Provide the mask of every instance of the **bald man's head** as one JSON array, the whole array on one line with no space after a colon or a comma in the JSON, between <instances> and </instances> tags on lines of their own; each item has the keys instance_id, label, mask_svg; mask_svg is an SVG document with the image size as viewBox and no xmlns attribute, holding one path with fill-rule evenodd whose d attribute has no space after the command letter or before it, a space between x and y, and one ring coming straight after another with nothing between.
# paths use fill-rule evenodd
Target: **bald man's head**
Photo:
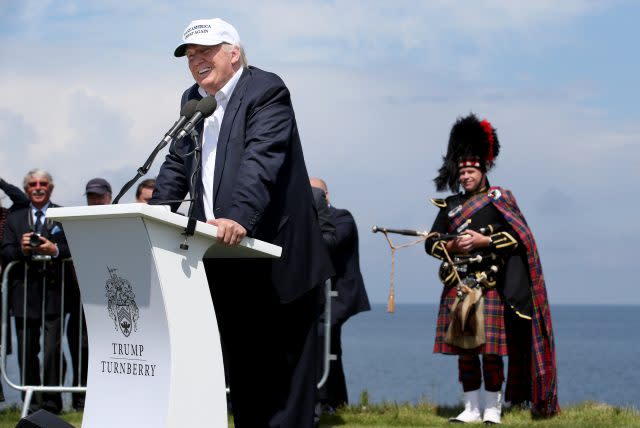
<instances>
[{"instance_id":1,"label":"bald man's head","mask_svg":"<svg viewBox=\"0 0 640 428\"><path fill-rule=\"evenodd\" d=\"M311 177L313 178L310 178L310 183L312 187L320 188L321 189L326 193L328 193L328 190L326 182L320 178L315 177Z\"/></svg>"},{"instance_id":2,"label":"bald man's head","mask_svg":"<svg viewBox=\"0 0 640 428\"><path fill-rule=\"evenodd\" d=\"M329 195L328 188L326 183L323 179L316 177L311 177L310 180L311 187L313 187L321 189L324 191L325 197L329 203Z\"/></svg>"}]
</instances>

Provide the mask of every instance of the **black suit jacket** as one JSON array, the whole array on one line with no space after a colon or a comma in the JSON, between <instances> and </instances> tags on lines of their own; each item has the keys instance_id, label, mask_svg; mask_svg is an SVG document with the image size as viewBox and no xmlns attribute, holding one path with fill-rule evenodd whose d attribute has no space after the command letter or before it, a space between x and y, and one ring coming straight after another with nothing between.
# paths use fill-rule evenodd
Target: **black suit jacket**
<instances>
[{"instance_id":1,"label":"black suit jacket","mask_svg":"<svg viewBox=\"0 0 640 428\"><path fill-rule=\"evenodd\" d=\"M281 258L272 260L266 270L281 302L291 302L332 275L331 262L319 228L289 91L278 76L253 67L244 69L226 108L218 140L214 175L213 204L215 217L232 219L246 228L249 236L281 246L283 250ZM192 154L195 144L187 137L173 143L160 170L151 203L184 198L187 192L195 190L200 196L193 214L199 220L205 221L202 198L202 183L199 173L193 187L190 178L197 165ZM196 84L183 93L182 104L192 99L200 99ZM233 272L225 272L224 262L215 262L220 264L217 273L222 279ZM265 274L263 262L246 261L261 265L260 273ZM197 128L201 142L203 122ZM173 211L180 204L172 204Z\"/></svg>"},{"instance_id":2,"label":"black suit jacket","mask_svg":"<svg viewBox=\"0 0 640 428\"><path fill-rule=\"evenodd\" d=\"M350 317L360 312L370 310L370 305L360 269L359 258L359 247L357 227L354 218L348 210L340 209L330 206L329 208L332 216L332 220L336 228L336 235L337 245L332 253L332 257L336 274L334 278L334 287L338 292L338 296L332 305L332 325L341 325Z\"/></svg>"},{"instance_id":3,"label":"black suit jacket","mask_svg":"<svg viewBox=\"0 0 640 428\"><path fill-rule=\"evenodd\" d=\"M336 236L335 225L333 224L332 217L324 191L320 188L312 187L312 193L314 201L314 205L317 211L318 217L318 221L323 237L323 239L331 254L335 250L336 242Z\"/></svg>"},{"instance_id":4,"label":"black suit jacket","mask_svg":"<svg viewBox=\"0 0 640 428\"><path fill-rule=\"evenodd\" d=\"M10 212L6 220L1 249L2 258L5 265L12 261L21 261L22 263L13 267L10 273L9 282L9 296L12 313L18 317L41 318L42 302L42 290L43 280L47 282L45 314L50 315L56 315L61 313L61 261L70 257L70 253L61 223L47 219L42 231L42 235L58 245L59 253L58 257L49 262L31 261L31 256L26 256L22 253L21 246L22 235L33 230L33 223L30 206ZM27 264L27 314L24 313L24 268L22 262ZM49 207L58 207L54 203Z\"/></svg>"}]
</instances>

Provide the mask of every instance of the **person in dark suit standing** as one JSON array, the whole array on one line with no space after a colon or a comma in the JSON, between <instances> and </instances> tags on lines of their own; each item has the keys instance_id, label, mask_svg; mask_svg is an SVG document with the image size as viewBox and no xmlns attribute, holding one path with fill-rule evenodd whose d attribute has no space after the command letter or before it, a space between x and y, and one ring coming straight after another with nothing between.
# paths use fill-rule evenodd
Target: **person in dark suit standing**
<instances>
[{"instance_id":1,"label":"person in dark suit standing","mask_svg":"<svg viewBox=\"0 0 640 428\"><path fill-rule=\"evenodd\" d=\"M24 279L25 269L18 265L12 269L9 280L10 306L15 319L15 324L18 343L18 363L23 374L22 383L26 385L43 385L58 385L60 381L60 351L62 330L61 321L61 260L71 257L61 224L47 219L46 213L48 208L57 206L49 201L54 185L51 175L43 169L34 169L27 173L23 182L25 191L30 201L30 205L12 212L7 216L2 242L1 253L5 264L15 260L26 264L26 283ZM60 393L35 394L30 406L31 412L41 408L54 413L59 413L62 409L62 401ZM43 361L44 369L44 379L40 378L39 358L41 333L44 337ZM45 320L42 319L43 299ZM43 258L49 260L37 260Z\"/></svg>"},{"instance_id":2,"label":"person in dark suit standing","mask_svg":"<svg viewBox=\"0 0 640 428\"><path fill-rule=\"evenodd\" d=\"M359 251L357 227L354 218L348 210L336 208L329 204L330 219L335 227L336 241L331 253L335 274L333 281L333 289L338 292L338 296L332 301L331 314L331 353L337 356L336 360L331 363L328 379L319 394L320 402L325 412L332 412L335 408L348 404L348 397L345 376L342 361L341 332L342 326L349 318L357 313L370 310L370 305L359 266ZM310 180L311 186L324 192L327 201L329 201L329 192L325 181L315 177Z\"/></svg>"},{"instance_id":3,"label":"person in dark suit standing","mask_svg":"<svg viewBox=\"0 0 640 428\"><path fill-rule=\"evenodd\" d=\"M236 427L280 427L303 428L312 426L316 392L315 368L318 343L319 288L333 273L330 258L319 228L289 91L279 76L248 65L238 33L232 25L218 18L192 21L183 33L182 44L173 52L176 57L186 56L190 71L196 83L184 92L181 103L209 96L217 98L217 109L197 127L197 142L202 146L202 161L194 157L195 141L188 136L173 143L158 175L151 204L182 199L189 192L196 197L192 216L217 226L217 239L227 245L237 245L247 235L282 247L282 256L277 259L208 260L205 265L223 344L225 364L228 370L231 402ZM172 210L177 210L179 203L171 202Z\"/></svg>"}]
</instances>

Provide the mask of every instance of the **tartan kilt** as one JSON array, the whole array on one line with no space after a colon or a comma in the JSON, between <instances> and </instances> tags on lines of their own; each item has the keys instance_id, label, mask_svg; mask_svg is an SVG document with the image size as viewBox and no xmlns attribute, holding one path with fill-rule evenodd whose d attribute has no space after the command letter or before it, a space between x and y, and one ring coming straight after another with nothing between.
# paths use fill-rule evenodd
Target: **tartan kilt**
<instances>
[{"instance_id":1,"label":"tartan kilt","mask_svg":"<svg viewBox=\"0 0 640 428\"><path fill-rule=\"evenodd\" d=\"M488 289L484 289L484 307L485 329L486 343L474 349L464 349L445 343L445 338L450 320L450 309L456 297L456 286L451 287L445 287L441 297L436 327L435 341L433 351L434 353L453 354L493 354L503 356L508 356L507 338L504 315L504 305L501 296L495 288Z\"/></svg>"}]
</instances>

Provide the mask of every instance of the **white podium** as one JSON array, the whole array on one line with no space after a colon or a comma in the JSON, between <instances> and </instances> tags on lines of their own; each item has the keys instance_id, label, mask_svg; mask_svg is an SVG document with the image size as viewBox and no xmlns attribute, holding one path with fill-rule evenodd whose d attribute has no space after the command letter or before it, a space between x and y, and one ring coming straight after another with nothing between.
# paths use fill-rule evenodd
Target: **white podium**
<instances>
[{"instance_id":1,"label":"white podium","mask_svg":"<svg viewBox=\"0 0 640 428\"><path fill-rule=\"evenodd\" d=\"M279 257L282 248L246 237L239 246L231 247L218 244L215 227L198 221L194 235L188 239L188 250L181 249L188 218L170 212L166 207L141 204L50 208L46 217L62 222L68 241L78 278L87 325L89 344L87 391L82 427L86 428L181 427L198 426L227 427L227 412L224 374L219 333L202 260L206 258L240 258Z\"/></svg>"}]
</instances>

